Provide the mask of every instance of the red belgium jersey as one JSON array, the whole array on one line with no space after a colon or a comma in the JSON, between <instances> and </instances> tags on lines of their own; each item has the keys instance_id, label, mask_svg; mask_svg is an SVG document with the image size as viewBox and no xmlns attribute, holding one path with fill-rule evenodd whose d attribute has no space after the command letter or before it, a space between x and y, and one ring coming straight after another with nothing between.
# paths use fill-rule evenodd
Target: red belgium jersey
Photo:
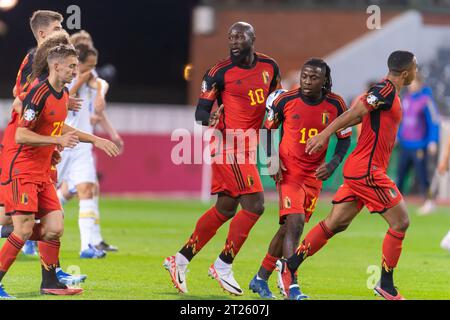
<instances>
[{"instance_id":1,"label":"red belgium jersey","mask_svg":"<svg viewBox=\"0 0 450 320\"><path fill-rule=\"evenodd\" d=\"M359 178L363 178L375 171L381 171L386 173L392 151L395 143L398 130L402 117L401 102L396 92L394 84L386 79L370 88L368 92L361 97L361 100L370 112L363 117L361 132L355 150L351 153L346 162L344 168L344 177L352 179Z\"/></svg>"},{"instance_id":2,"label":"red belgium jersey","mask_svg":"<svg viewBox=\"0 0 450 320\"><path fill-rule=\"evenodd\" d=\"M306 175L312 173L323 163L327 150L327 144L321 152L310 155L305 152L306 144L309 138L314 136L321 132L335 119L348 109L342 97L333 93L329 93L317 101L311 101L301 93L300 89L294 89L281 94L274 102L271 109L268 112L268 117L265 123L265 127L269 129L276 129L282 121L282 136L280 146L280 157L283 161L290 160L294 160ZM352 132L351 128L336 132L336 136L341 139L351 136Z\"/></svg>"},{"instance_id":3,"label":"red belgium jersey","mask_svg":"<svg viewBox=\"0 0 450 320\"><path fill-rule=\"evenodd\" d=\"M60 92L56 92L47 80L33 87L23 102L24 108L18 123L18 127L24 127L41 135L50 136L60 136L67 114L67 108L69 97L67 87ZM25 178L30 181L51 182L49 174L51 165L51 158L56 146L52 145L37 147L26 145L19 145L15 144L4 150L3 158L2 183L15 178Z\"/></svg>"},{"instance_id":4,"label":"red belgium jersey","mask_svg":"<svg viewBox=\"0 0 450 320\"><path fill-rule=\"evenodd\" d=\"M260 130L265 114L265 104L267 96L278 87L279 71L278 66L274 59L260 53L256 53L252 66L244 67L234 64L230 58L218 63L207 72L203 79L199 104L204 103L213 103L216 99L219 105L223 104L224 108L219 129L239 129L246 130L251 129Z\"/></svg>"}]
</instances>

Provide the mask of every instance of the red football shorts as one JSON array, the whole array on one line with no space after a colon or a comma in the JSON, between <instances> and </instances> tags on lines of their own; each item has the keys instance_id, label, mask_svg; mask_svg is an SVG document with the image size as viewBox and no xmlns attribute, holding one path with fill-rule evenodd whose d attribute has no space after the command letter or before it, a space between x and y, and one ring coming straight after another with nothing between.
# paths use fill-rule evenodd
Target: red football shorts
<instances>
[{"instance_id":1,"label":"red football shorts","mask_svg":"<svg viewBox=\"0 0 450 320\"><path fill-rule=\"evenodd\" d=\"M312 175L291 175L285 173L281 182L277 184L278 192L279 190L279 206L280 224L283 224L287 215L292 214L305 214L305 221L308 222L314 211L316 206L316 204L322 188L322 181L316 179L316 177Z\"/></svg>"},{"instance_id":2,"label":"red football shorts","mask_svg":"<svg viewBox=\"0 0 450 320\"><path fill-rule=\"evenodd\" d=\"M360 211L365 205L371 213L383 213L401 202L403 198L395 183L383 172L374 172L367 177L360 179L344 179L344 183L338 190L333 199L333 204L356 201Z\"/></svg>"},{"instance_id":3,"label":"red football shorts","mask_svg":"<svg viewBox=\"0 0 450 320\"><path fill-rule=\"evenodd\" d=\"M240 157L232 153L224 153L216 156L217 157L221 157L221 162L217 163L213 157L211 166L212 170L212 179L211 194L216 194L223 193L235 198L241 195L262 192L264 191L256 164L249 161L250 157L248 153L244 156Z\"/></svg>"},{"instance_id":4,"label":"red football shorts","mask_svg":"<svg viewBox=\"0 0 450 320\"><path fill-rule=\"evenodd\" d=\"M50 212L58 210L62 210L54 185L51 183L33 182L23 179L13 179L11 183L3 187L5 199L5 212L10 215L19 214L22 212L31 213L35 214L37 219L41 218Z\"/></svg>"}]
</instances>

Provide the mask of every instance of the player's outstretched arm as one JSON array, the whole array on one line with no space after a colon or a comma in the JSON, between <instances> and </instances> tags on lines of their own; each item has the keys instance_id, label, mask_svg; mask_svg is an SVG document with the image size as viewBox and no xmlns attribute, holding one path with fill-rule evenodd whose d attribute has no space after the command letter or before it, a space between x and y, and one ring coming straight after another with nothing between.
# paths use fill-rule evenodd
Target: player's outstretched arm
<instances>
[{"instance_id":1,"label":"player's outstretched arm","mask_svg":"<svg viewBox=\"0 0 450 320\"><path fill-rule=\"evenodd\" d=\"M342 128L346 128L355 123L359 119L369 112L369 111L362 101L358 101L354 106L342 114L337 118L325 129L322 132L308 140L307 143L305 153L312 154L318 152L323 148L330 136Z\"/></svg>"},{"instance_id":2,"label":"player's outstretched arm","mask_svg":"<svg viewBox=\"0 0 450 320\"><path fill-rule=\"evenodd\" d=\"M100 117L99 123L102 128L107 132L110 137L110 138L118 147L121 153L123 151L124 143L122 139L115 128L113 126L108 116L107 115L106 110L104 110L98 113Z\"/></svg>"},{"instance_id":3,"label":"player's outstretched arm","mask_svg":"<svg viewBox=\"0 0 450 320\"><path fill-rule=\"evenodd\" d=\"M41 135L27 128L23 127L19 127L16 129L15 140L17 144L21 144L39 147L40 146L58 145L64 148L73 148L78 144L79 140L74 130L67 132L60 136L49 136Z\"/></svg>"},{"instance_id":4,"label":"player's outstretched arm","mask_svg":"<svg viewBox=\"0 0 450 320\"><path fill-rule=\"evenodd\" d=\"M99 137L76 129L66 124L63 125L62 132L63 134L71 132L75 132L75 134L78 138L80 142L91 143L96 147L104 151L107 155L111 157L119 155L120 151L118 147L111 141Z\"/></svg>"}]
</instances>

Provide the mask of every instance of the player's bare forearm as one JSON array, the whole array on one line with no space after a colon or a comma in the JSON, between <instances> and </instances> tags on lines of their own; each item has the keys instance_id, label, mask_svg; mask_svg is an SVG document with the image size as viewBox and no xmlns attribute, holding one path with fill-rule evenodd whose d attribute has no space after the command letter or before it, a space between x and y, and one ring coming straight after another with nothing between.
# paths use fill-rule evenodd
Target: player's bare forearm
<instances>
[{"instance_id":1,"label":"player's bare forearm","mask_svg":"<svg viewBox=\"0 0 450 320\"><path fill-rule=\"evenodd\" d=\"M59 144L58 137L54 136L46 136L38 134L32 131L27 128L21 127L16 128L15 141L17 144L21 144L33 146L44 146L55 145Z\"/></svg>"},{"instance_id":2,"label":"player's bare forearm","mask_svg":"<svg viewBox=\"0 0 450 320\"><path fill-rule=\"evenodd\" d=\"M100 138L94 135L81 131L66 124L65 123L62 129L62 134L68 133L69 132L76 131L75 134L78 138L80 142L96 144L94 143Z\"/></svg>"},{"instance_id":3,"label":"player's bare forearm","mask_svg":"<svg viewBox=\"0 0 450 320\"><path fill-rule=\"evenodd\" d=\"M113 139L118 136L118 134L116 130L113 126L108 116L107 115L106 111L102 111L97 114L100 116L100 120L99 123L103 130Z\"/></svg>"}]
</instances>

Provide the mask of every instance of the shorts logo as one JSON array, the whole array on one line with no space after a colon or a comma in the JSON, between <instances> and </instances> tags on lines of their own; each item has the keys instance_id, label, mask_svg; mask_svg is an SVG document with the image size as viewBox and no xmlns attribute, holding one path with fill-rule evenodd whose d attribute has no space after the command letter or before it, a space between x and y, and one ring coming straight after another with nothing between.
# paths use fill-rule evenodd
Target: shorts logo
<instances>
[{"instance_id":1,"label":"shorts logo","mask_svg":"<svg viewBox=\"0 0 450 320\"><path fill-rule=\"evenodd\" d=\"M284 208L286 209L290 209L291 207L291 201L289 197L285 197L284 202Z\"/></svg>"},{"instance_id":2,"label":"shorts logo","mask_svg":"<svg viewBox=\"0 0 450 320\"><path fill-rule=\"evenodd\" d=\"M27 111L26 109L23 116L26 121L30 121L34 120L36 116L36 112L35 111L31 109L27 109Z\"/></svg>"},{"instance_id":3,"label":"shorts logo","mask_svg":"<svg viewBox=\"0 0 450 320\"><path fill-rule=\"evenodd\" d=\"M248 177L247 175L247 178L248 186L251 187L254 185L254 181L253 177L249 175Z\"/></svg>"},{"instance_id":4,"label":"shorts logo","mask_svg":"<svg viewBox=\"0 0 450 320\"><path fill-rule=\"evenodd\" d=\"M395 189L391 188L389 191L390 196L395 199L397 197L397 193Z\"/></svg>"},{"instance_id":5,"label":"shorts logo","mask_svg":"<svg viewBox=\"0 0 450 320\"><path fill-rule=\"evenodd\" d=\"M268 84L270 79L270 75L268 71L264 70L262 73L262 75L264 83L265 84L267 85Z\"/></svg>"},{"instance_id":6,"label":"shorts logo","mask_svg":"<svg viewBox=\"0 0 450 320\"><path fill-rule=\"evenodd\" d=\"M28 203L28 195L25 193L24 192L21 196L21 204L27 205Z\"/></svg>"}]
</instances>

